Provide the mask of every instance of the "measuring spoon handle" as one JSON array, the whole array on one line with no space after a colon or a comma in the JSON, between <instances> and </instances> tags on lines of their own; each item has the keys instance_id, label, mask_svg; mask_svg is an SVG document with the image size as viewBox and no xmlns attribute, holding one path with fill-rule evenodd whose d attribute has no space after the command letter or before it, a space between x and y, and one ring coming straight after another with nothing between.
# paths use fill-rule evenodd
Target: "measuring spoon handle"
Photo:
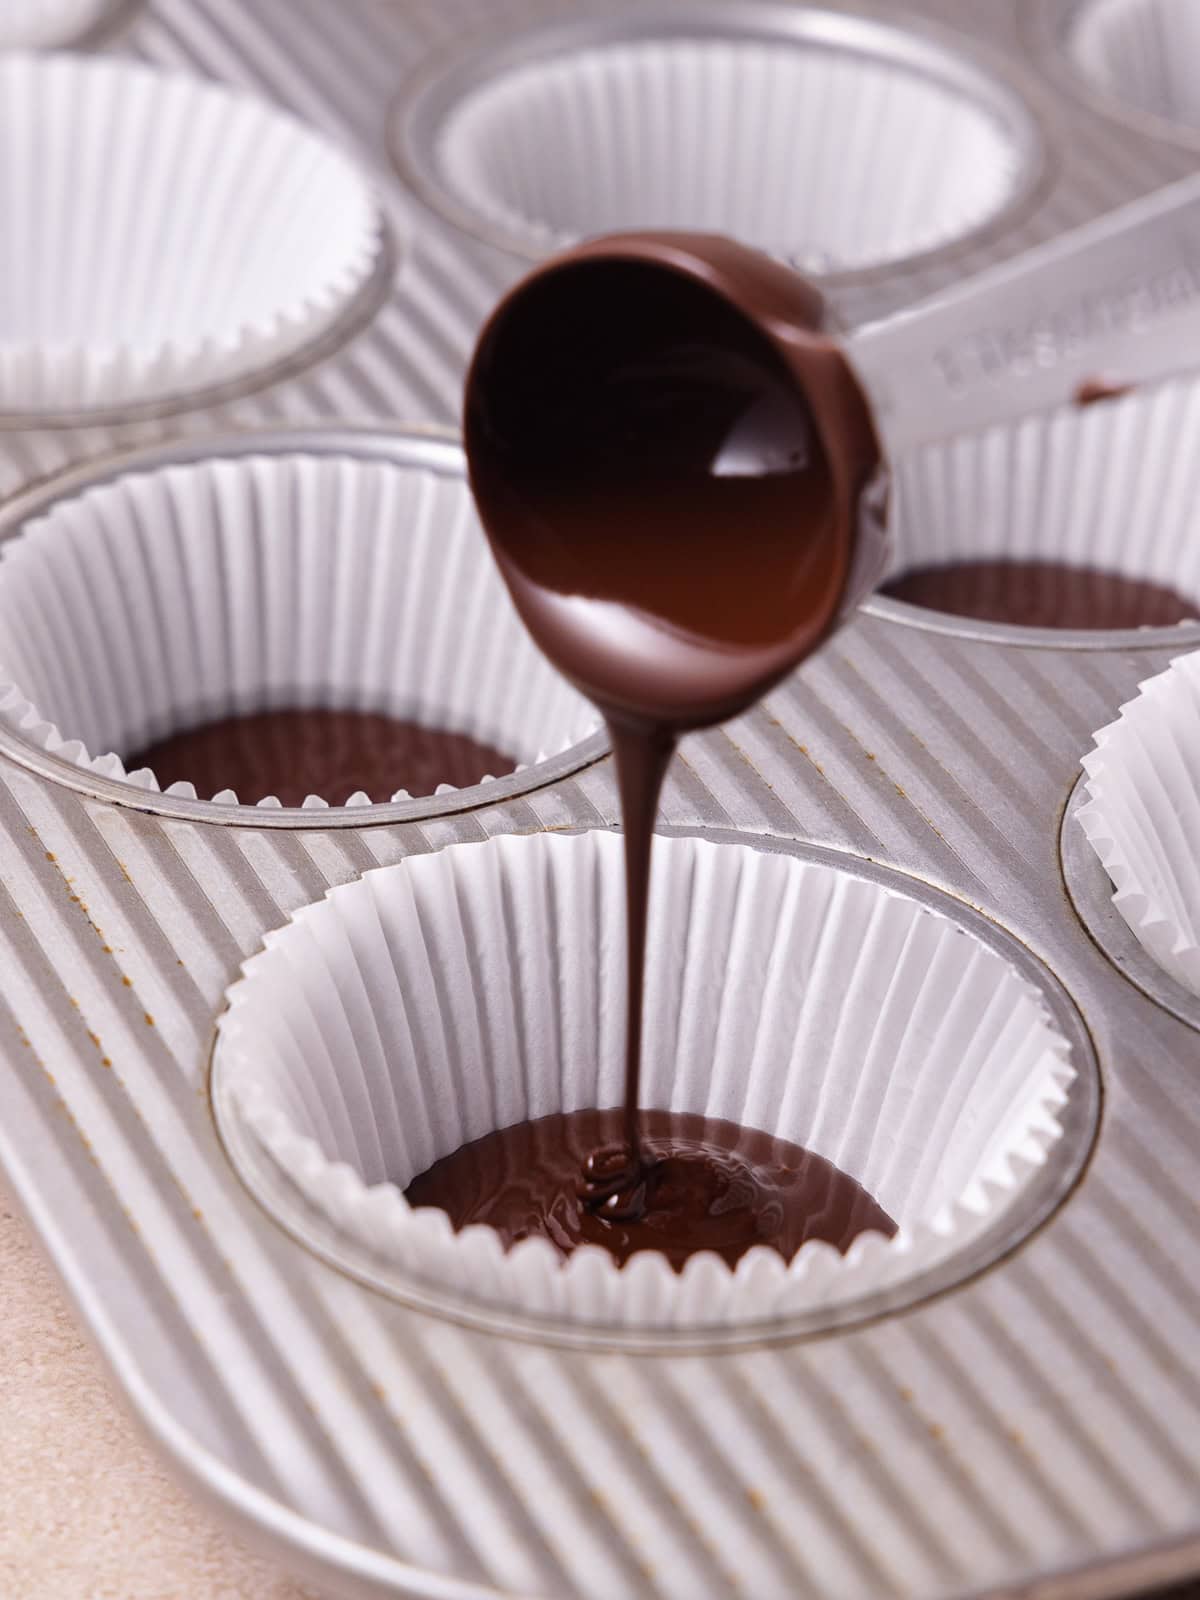
<instances>
[{"instance_id":1,"label":"measuring spoon handle","mask_svg":"<svg viewBox=\"0 0 1200 1600\"><path fill-rule=\"evenodd\" d=\"M1070 403L1091 381L1119 387L1155 380L1200 365L1200 173L1141 198L981 274L893 318L864 327L845 339L846 353L872 405L885 453L892 457L918 446Z\"/></svg>"}]
</instances>

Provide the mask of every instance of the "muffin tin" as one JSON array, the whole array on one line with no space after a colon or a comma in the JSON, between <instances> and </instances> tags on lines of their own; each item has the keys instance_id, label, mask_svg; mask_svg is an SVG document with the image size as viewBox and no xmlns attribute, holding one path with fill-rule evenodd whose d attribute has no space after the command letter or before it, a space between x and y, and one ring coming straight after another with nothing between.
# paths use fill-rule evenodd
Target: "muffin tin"
<instances>
[{"instance_id":1,"label":"muffin tin","mask_svg":"<svg viewBox=\"0 0 1200 1600\"><path fill-rule=\"evenodd\" d=\"M230 1165L208 1094L212 1043L227 988L273 929L371 868L499 836L612 829L619 812L599 741L487 791L316 813L224 806L132 788L0 727L1 1165L133 1408L192 1487L286 1565L333 1593L453 1597L874 1596L1045 1592L1101 1597L1200 1570L1200 1426L1197 1015L1121 946L1100 870L1073 821L1080 758L1137 688L1187 646L1186 629L1099 636L1017 633L875 600L819 657L736 724L686 741L663 798L666 830L808 857L934 903L1002 949L1039 991L1072 1046L1078 1119L1047 1157L1048 1188L1008 1229L938 1275L823 1322L667 1341L492 1311L330 1263L331 1239L283 1231ZM389 454L403 422L454 422L464 360L479 322L521 262L412 196L391 165L398 107L497 26L486 0L358 0L335 11L322 0L148 0L113 48L163 67L210 75L275 102L349 148L376 185L388 233L402 241L400 268L360 320L253 389L200 408L38 424L13 417L0 437L4 536L69 497L146 468L230 455L241 432L248 450ZM1190 169L1193 153L1078 91L1063 39L1073 8L1053 0L926 0L910 9L838 2L820 11L907 30L1019 94L1046 156L1037 181L1008 216L933 253L829 279L834 312L847 323L869 320ZM503 17L516 30L577 24L581 9L513 1Z\"/></svg>"}]
</instances>

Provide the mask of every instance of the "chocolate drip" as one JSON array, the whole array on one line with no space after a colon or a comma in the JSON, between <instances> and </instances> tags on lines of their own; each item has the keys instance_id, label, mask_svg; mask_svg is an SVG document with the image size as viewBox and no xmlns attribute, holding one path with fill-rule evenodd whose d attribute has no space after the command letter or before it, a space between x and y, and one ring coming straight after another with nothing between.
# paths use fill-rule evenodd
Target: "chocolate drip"
<instances>
[{"instance_id":1,"label":"chocolate drip","mask_svg":"<svg viewBox=\"0 0 1200 1600\"><path fill-rule=\"evenodd\" d=\"M191 781L203 799L229 788L250 805L273 794L286 806L300 806L310 793L338 805L360 790L379 803L403 788L415 795L432 793L440 782L464 788L487 775L500 776L513 770L515 759L463 735L355 710L274 710L213 721L166 738L126 758L126 768L151 767L163 788L178 780Z\"/></svg>"}]
</instances>

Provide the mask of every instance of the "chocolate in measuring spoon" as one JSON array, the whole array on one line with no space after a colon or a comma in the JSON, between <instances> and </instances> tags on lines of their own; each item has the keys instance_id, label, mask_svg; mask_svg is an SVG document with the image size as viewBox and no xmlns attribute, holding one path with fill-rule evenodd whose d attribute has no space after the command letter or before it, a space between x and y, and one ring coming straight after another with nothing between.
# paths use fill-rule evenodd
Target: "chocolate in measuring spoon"
<instances>
[{"instance_id":1,"label":"chocolate in measuring spoon","mask_svg":"<svg viewBox=\"0 0 1200 1600\"><path fill-rule=\"evenodd\" d=\"M1091 371L1113 371L1122 383L1146 381L1194 363L1200 299L1148 292L1143 262L1154 257L1158 284L1188 267L1200 229L1200 176L1127 206L847 341L845 353L820 333L818 298L786 270L719 237L656 233L600 239L552 261L516 287L484 329L468 380L465 426L473 488L498 561L521 614L545 653L603 710L613 739L626 831L630 981L624 1143L589 1160L590 1199L622 1222L653 1206L654 1169L640 1159L637 1116L643 946L651 832L662 777L679 733L742 711L817 645L868 585L882 541L862 507L883 447L891 453L1067 402Z\"/></svg>"},{"instance_id":2,"label":"chocolate in measuring spoon","mask_svg":"<svg viewBox=\"0 0 1200 1600\"><path fill-rule=\"evenodd\" d=\"M652 830L663 776L680 734L742 712L819 645L882 566L882 521L864 510L864 492L879 472L880 453L864 395L836 345L820 332L820 299L804 281L763 256L715 236L656 233L601 238L559 257L529 276L501 303L481 335L466 384L465 437L472 488L496 558L522 618L549 659L601 709L611 734L625 825L629 986L623 1139L585 1162L588 1200L613 1220L628 1221L652 1205L653 1169L641 1159L638 1113L644 943Z\"/></svg>"}]
</instances>

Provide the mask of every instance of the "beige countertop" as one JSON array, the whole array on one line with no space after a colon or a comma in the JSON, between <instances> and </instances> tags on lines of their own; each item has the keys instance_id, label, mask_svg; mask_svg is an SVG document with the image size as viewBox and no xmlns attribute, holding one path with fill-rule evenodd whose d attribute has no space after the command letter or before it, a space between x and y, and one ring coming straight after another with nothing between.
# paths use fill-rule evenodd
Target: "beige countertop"
<instances>
[{"instance_id":1,"label":"beige countertop","mask_svg":"<svg viewBox=\"0 0 1200 1600\"><path fill-rule=\"evenodd\" d=\"M309 1594L241 1547L176 1485L109 1389L99 1358L78 1332L58 1284L22 1222L0 1194L0 1443L3 1453L0 1499L0 1595L25 1600L311 1600Z\"/></svg>"}]
</instances>

